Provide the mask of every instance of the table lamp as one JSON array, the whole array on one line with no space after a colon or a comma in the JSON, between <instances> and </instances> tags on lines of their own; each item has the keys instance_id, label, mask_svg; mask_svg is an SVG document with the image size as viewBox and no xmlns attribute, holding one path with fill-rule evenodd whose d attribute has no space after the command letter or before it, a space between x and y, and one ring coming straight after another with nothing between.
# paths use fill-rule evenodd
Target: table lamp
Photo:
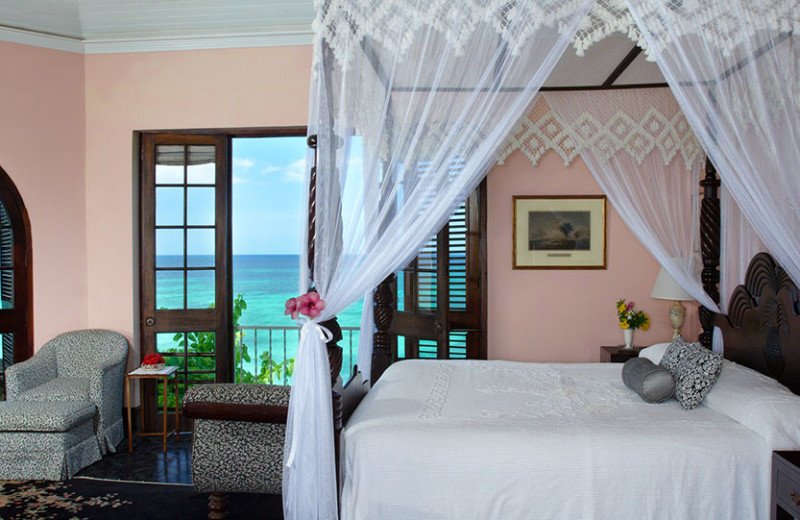
<instances>
[{"instance_id":1,"label":"table lamp","mask_svg":"<svg viewBox=\"0 0 800 520\"><path fill-rule=\"evenodd\" d=\"M694 301L693 297L681 288L668 272L667 270L662 267L659 272L651 294L651 298L673 300L674 302L669 310L670 322L673 328L673 340L680 334L680 329L684 321L686 309L681 303L681 301Z\"/></svg>"}]
</instances>

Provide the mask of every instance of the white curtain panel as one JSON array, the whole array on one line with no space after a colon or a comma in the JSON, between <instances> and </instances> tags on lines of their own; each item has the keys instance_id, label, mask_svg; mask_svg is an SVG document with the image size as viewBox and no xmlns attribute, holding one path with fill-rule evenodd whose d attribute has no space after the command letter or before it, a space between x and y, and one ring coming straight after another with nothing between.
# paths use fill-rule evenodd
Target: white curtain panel
<instances>
[{"instance_id":1,"label":"white curtain panel","mask_svg":"<svg viewBox=\"0 0 800 520\"><path fill-rule=\"evenodd\" d=\"M313 281L327 308L314 322L326 320L369 292L387 276L406 265L480 181L493 162L493 154L544 81L569 43L591 0L521 0L517 2L454 2L447 0L334 0L320 3L315 29L314 63L308 132L318 135L316 199L316 233ZM334 519L337 513L329 376L323 329L309 321L302 328L289 409L284 466L284 515L289 520ZM362 328L361 337L372 335L372 323ZM359 361L368 359L370 353L360 346Z\"/></svg>"},{"instance_id":2,"label":"white curtain panel","mask_svg":"<svg viewBox=\"0 0 800 520\"><path fill-rule=\"evenodd\" d=\"M766 247L753 228L744 216L724 183L723 182L720 192L721 216L721 234L720 269L721 273L720 286L720 306L723 311L727 312L731 294L735 287L744 283L747 269L752 258L759 252L767 251Z\"/></svg>"},{"instance_id":3,"label":"white curtain panel","mask_svg":"<svg viewBox=\"0 0 800 520\"><path fill-rule=\"evenodd\" d=\"M699 179L705 158L674 98L668 88L584 92L543 92L544 99L558 115L604 193L636 237L682 288L709 309L718 310L716 304L703 289L700 277L702 266L699 237Z\"/></svg>"},{"instance_id":4,"label":"white curtain panel","mask_svg":"<svg viewBox=\"0 0 800 520\"><path fill-rule=\"evenodd\" d=\"M745 216L774 256L796 283L800 282L800 190L800 38L800 4L795 0L686 0L680 2L659 0L628 0L628 7L653 56L660 67L695 133L717 168L722 182Z\"/></svg>"}]
</instances>

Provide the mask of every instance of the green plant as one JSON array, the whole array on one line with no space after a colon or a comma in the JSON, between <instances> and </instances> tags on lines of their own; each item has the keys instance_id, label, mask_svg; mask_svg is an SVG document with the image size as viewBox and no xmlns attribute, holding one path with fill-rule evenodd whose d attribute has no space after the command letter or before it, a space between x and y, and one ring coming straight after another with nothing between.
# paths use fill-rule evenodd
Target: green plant
<instances>
[{"instance_id":1,"label":"green plant","mask_svg":"<svg viewBox=\"0 0 800 520\"><path fill-rule=\"evenodd\" d=\"M295 362L294 358L287 359L281 362L273 360L268 350L259 356L261 360L260 371L258 377L258 382L265 384L282 384L285 378L287 380L292 376Z\"/></svg>"}]
</instances>

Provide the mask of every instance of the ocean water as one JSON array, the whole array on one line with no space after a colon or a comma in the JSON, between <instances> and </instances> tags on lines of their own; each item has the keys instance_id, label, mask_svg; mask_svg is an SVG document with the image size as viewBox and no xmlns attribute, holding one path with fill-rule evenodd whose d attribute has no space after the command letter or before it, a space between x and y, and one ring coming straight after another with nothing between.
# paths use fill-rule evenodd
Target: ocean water
<instances>
[{"instance_id":1,"label":"ocean water","mask_svg":"<svg viewBox=\"0 0 800 520\"><path fill-rule=\"evenodd\" d=\"M252 374L258 374L265 353L271 345L271 360L279 364L296 356L299 333L294 330L256 330L251 327L293 327L297 324L284 313L286 300L298 295L299 255L233 255L233 296L241 295L247 306L239 320L239 326L244 329L244 341L251 359L249 363L242 360L240 366ZM157 280L157 308L183 308L183 273L162 271ZM194 271L188 283L188 298L190 307L208 307L213 301L213 278L210 271L206 273ZM344 339L339 343L344 351L342 377L347 378L355 358L359 333L344 331ZM337 316L341 327L360 327L362 302L357 302ZM157 266L164 267L182 265L182 256L160 255L157 259ZM189 266L212 266L213 257L193 255L186 260ZM173 334L159 334L158 349L163 352L174 347ZM282 373L275 373L280 382L290 382L292 378Z\"/></svg>"},{"instance_id":2,"label":"ocean water","mask_svg":"<svg viewBox=\"0 0 800 520\"><path fill-rule=\"evenodd\" d=\"M285 326L293 323L290 317L284 314L286 300L298 295L299 255L234 255L233 260L233 289L235 295L241 294L249 306L240 319L240 325L245 326L267 325L274 326ZM337 317L341 326L360 327L361 311L361 304L358 302L338 315Z\"/></svg>"}]
</instances>

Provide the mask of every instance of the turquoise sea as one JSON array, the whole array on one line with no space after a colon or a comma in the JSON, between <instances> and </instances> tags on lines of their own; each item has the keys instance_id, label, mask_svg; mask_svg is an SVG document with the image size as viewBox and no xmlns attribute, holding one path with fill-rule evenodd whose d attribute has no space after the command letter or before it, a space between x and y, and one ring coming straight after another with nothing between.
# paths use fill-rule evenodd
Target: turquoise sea
<instances>
[{"instance_id":1,"label":"turquoise sea","mask_svg":"<svg viewBox=\"0 0 800 520\"><path fill-rule=\"evenodd\" d=\"M245 326L270 325L281 326L293 324L292 320L284 314L286 300L298 295L299 255L234 255L233 260L233 286L234 294L241 294L247 302L248 307L240 319L240 325ZM338 315L340 326L360 326L361 312L361 304L359 302Z\"/></svg>"},{"instance_id":2,"label":"turquoise sea","mask_svg":"<svg viewBox=\"0 0 800 520\"><path fill-rule=\"evenodd\" d=\"M272 344L271 359L279 364L296 356L299 333L295 330L267 329L257 329L253 327L296 327L295 321L284 314L286 300L298 295L299 255L233 255L233 294L242 296L247 306L239 320L239 325L244 331L244 341L251 359L249 363L242 361L242 368L252 373L258 373L259 359L263 359L263 354ZM183 281L181 272L162 272L157 281L157 307L162 308L181 308L183 299ZM189 280L188 295L190 306L203 307L213 302L213 278L209 276L196 276ZM357 330L352 332L346 331L340 345L344 350L342 377L347 378L355 357L359 334ZM337 316L342 327L360 327L362 302L357 302ZM157 259L157 265L162 267L182 265L182 256L160 255ZM192 255L187 262L189 266L211 266L211 257ZM174 345L171 334L159 334L159 351L163 351Z\"/></svg>"}]
</instances>

